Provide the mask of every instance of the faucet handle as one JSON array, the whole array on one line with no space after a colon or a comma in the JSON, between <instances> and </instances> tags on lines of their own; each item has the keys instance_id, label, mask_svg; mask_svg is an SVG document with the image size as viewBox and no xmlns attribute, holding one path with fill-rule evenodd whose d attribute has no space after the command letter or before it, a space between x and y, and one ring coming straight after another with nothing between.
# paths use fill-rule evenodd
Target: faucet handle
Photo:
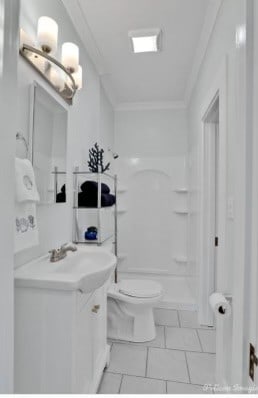
<instances>
[{"instance_id":1,"label":"faucet handle","mask_svg":"<svg viewBox=\"0 0 258 398\"><path fill-rule=\"evenodd\" d=\"M51 249L53 250L49 250L48 253L53 255L53 254L57 253L59 249Z\"/></svg>"},{"instance_id":2,"label":"faucet handle","mask_svg":"<svg viewBox=\"0 0 258 398\"><path fill-rule=\"evenodd\" d=\"M59 251L60 253L59 249L53 249L49 251L50 257L50 262L54 262L57 261L57 260L59 256Z\"/></svg>"}]
</instances>

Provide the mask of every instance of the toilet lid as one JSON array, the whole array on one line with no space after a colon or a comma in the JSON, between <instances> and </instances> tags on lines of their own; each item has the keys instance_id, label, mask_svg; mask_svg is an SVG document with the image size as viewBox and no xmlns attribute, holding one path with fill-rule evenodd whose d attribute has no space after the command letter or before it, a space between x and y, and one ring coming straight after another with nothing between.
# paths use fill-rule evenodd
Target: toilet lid
<instances>
[{"instance_id":1,"label":"toilet lid","mask_svg":"<svg viewBox=\"0 0 258 398\"><path fill-rule=\"evenodd\" d=\"M123 280L119 282L119 292L126 295L134 297L145 298L149 298L156 297L160 295L162 291L161 285L158 283L153 281L147 280Z\"/></svg>"}]
</instances>

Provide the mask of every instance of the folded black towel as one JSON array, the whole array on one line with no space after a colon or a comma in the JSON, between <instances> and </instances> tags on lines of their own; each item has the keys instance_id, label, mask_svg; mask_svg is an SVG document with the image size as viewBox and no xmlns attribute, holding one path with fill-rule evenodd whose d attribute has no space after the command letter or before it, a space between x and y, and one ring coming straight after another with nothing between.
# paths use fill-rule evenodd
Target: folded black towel
<instances>
[{"instance_id":1,"label":"folded black towel","mask_svg":"<svg viewBox=\"0 0 258 398\"><path fill-rule=\"evenodd\" d=\"M84 192L80 192L78 195L78 207L97 207L97 196L89 195ZM110 194L101 194L101 207L105 207L112 206L115 204L115 196Z\"/></svg>"},{"instance_id":2,"label":"folded black towel","mask_svg":"<svg viewBox=\"0 0 258 398\"><path fill-rule=\"evenodd\" d=\"M56 197L56 203L62 203L66 202L66 194L65 192L61 192L57 194Z\"/></svg>"},{"instance_id":3,"label":"folded black towel","mask_svg":"<svg viewBox=\"0 0 258 398\"><path fill-rule=\"evenodd\" d=\"M66 185L64 184L61 188L61 192L65 194L66 192Z\"/></svg>"},{"instance_id":4,"label":"folded black towel","mask_svg":"<svg viewBox=\"0 0 258 398\"><path fill-rule=\"evenodd\" d=\"M81 185L81 189L83 192L87 192L89 194L97 194L98 192L98 183L94 181L86 181ZM105 183L101 183L101 193L104 194L109 194L110 192L110 188Z\"/></svg>"}]
</instances>

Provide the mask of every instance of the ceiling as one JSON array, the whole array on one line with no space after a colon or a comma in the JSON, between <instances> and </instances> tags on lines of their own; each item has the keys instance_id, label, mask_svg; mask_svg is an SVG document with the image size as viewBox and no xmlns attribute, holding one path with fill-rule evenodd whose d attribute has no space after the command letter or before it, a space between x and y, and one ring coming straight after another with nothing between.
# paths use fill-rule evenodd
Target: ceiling
<instances>
[{"instance_id":1,"label":"ceiling","mask_svg":"<svg viewBox=\"0 0 258 398\"><path fill-rule=\"evenodd\" d=\"M102 77L103 83L108 92L112 93L113 100L116 104L131 103L180 103L185 100L186 92L200 40L210 0L75 0L69 8L69 0L62 0L66 7L86 47L93 59ZM160 28L162 32L162 51L157 53L133 54L128 37L129 30Z\"/></svg>"}]
</instances>

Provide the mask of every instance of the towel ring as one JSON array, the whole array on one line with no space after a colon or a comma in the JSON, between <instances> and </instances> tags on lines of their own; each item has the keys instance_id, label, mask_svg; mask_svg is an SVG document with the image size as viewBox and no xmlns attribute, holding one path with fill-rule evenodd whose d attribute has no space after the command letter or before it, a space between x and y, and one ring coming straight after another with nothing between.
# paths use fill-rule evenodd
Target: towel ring
<instances>
[{"instance_id":1,"label":"towel ring","mask_svg":"<svg viewBox=\"0 0 258 398\"><path fill-rule=\"evenodd\" d=\"M29 148L27 140L25 138L22 133L18 132L16 134L16 139L17 141L21 141L23 142L26 149L26 157L28 156Z\"/></svg>"}]
</instances>

